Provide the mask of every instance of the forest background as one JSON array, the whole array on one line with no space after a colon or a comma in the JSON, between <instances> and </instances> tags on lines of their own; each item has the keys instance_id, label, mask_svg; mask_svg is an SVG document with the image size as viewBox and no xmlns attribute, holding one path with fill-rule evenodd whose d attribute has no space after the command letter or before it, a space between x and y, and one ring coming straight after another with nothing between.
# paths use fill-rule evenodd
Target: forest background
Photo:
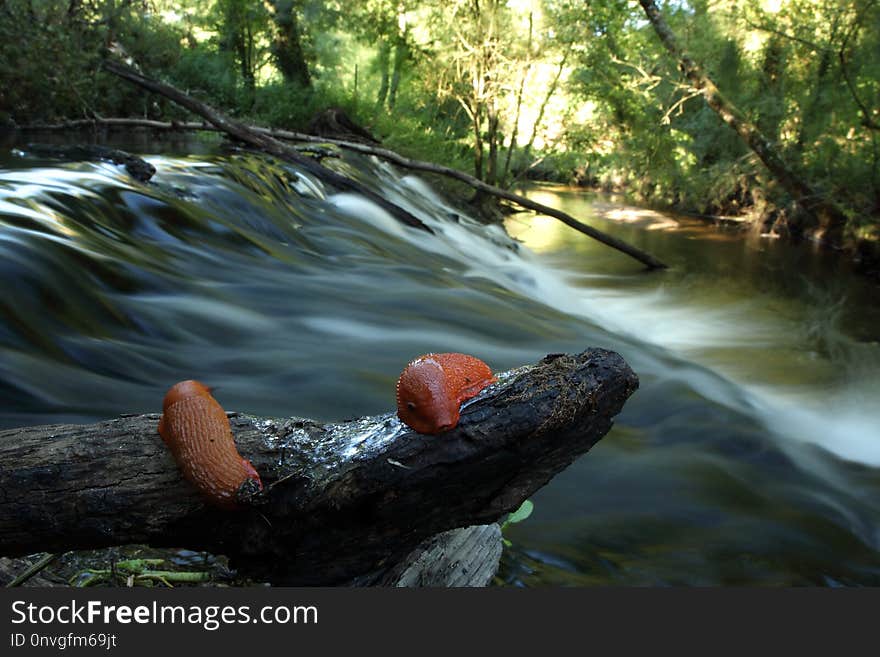
<instances>
[{"instance_id":1,"label":"forest background","mask_svg":"<svg viewBox=\"0 0 880 657\"><path fill-rule=\"evenodd\" d=\"M647 9L654 2L546 0L365 0L357 2L302 0L0 0L0 126L55 124L69 120L124 116L166 120L186 118L182 110L160 97L148 96L101 69L109 49L156 76L248 123L302 130L319 110L338 106L399 153L464 170L491 184L509 187L524 179L538 179L624 192L639 203L688 212L751 218L759 229L784 234L801 225L803 203L707 99L706 90L660 39ZM655 5L683 52L697 63L742 120L756 131L812 198L832 204L845 221L836 245L875 243L880 233L880 12L877 0L669 0Z\"/></svg>"}]
</instances>

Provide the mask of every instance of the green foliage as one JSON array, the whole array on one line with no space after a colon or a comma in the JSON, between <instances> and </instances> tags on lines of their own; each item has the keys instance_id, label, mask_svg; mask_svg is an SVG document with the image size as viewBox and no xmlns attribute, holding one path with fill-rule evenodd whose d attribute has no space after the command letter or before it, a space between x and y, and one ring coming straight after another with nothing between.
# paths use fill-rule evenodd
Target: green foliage
<instances>
[{"instance_id":1,"label":"green foliage","mask_svg":"<svg viewBox=\"0 0 880 657\"><path fill-rule=\"evenodd\" d=\"M249 113L249 118L256 123L265 124L291 129L302 129L316 113L328 107L339 107L353 117L357 117L357 110L353 99L345 94L321 87L305 89L297 86L278 82L259 87L253 105Z\"/></svg>"},{"instance_id":2,"label":"green foliage","mask_svg":"<svg viewBox=\"0 0 880 657\"><path fill-rule=\"evenodd\" d=\"M510 513L501 525L501 531L503 532L506 528L512 524L516 524L524 521L529 517L530 517L534 509L534 504L529 500L525 500L516 511ZM503 539L505 546L509 547L513 544L506 539Z\"/></svg>"},{"instance_id":3,"label":"green foliage","mask_svg":"<svg viewBox=\"0 0 880 657\"><path fill-rule=\"evenodd\" d=\"M117 44L148 74L168 81L231 114L255 122L302 130L314 113L329 106L340 106L395 148L411 156L497 177L502 185L525 176L621 188L648 201L712 213L740 212L757 198L781 207L789 202L748 147L693 90L662 47L638 4L607 0L488 0L366 0L354 4L333 0L182 0L79 0L0 0L0 121L27 123L102 115L178 118L186 114L163 99L149 96L99 70L109 44ZM700 2L662 3L662 12L687 52L704 67L727 98L763 132L794 171L845 207L858 231L877 221L880 205L880 4L871 0L744 0L736 3Z\"/></svg>"},{"instance_id":4,"label":"green foliage","mask_svg":"<svg viewBox=\"0 0 880 657\"><path fill-rule=\"evenodd\" d=\"M166 560L159 558L142 558L119 561L114 563L112 568L104 569L87 569L76 574L68 580L70 585L80 588L111 584L133 586L142 586L151 587L160 584L172 589L175 584L196 584L210 582L212 578L210 572L160 570L156 568L162 566Z\"/></svg>"},{"instance_id":5,"label":"green foliage","mask_svg":"<svg viewBox=\"0 0 880 657\"><path fill-rule=\"evenodd\" d=\"M80 116L88 99L88 80L84 73L94 67L93 55L97 47L95 36L65 32L65 17L58 6L48 3L31 4L20 0L3 3L0 15L0 112L16 120L50 120L66 116Z\"/></svg>"},{"instance_id":6,"label":"green foliage","mask_svg":"<svg viewBox=\"0 0 880 657\"><path fill-rule=\"evenodd\" d=\"M529 500L525 500L515 512L509 514L507 518L502 525L502 529L506 528L508 525L521 522L527 519L532 513L534 509L534 504Z\"/></svg>"},{"instance_id":7,"label":"green foliage","mask_svg":"<svg viewBox=\"0 0 880 657\"><path fill-rule=\"evenodd\" d=\"M239 75L236 68L233 55L228 52L219 52L212 47L204 44L199 44L192 48L187 49L176 64L169 72L169 82L201 99L218 107L227 108L239 108L242 92Z\"/></svg>"},{"instance_id":8,"label":"green foliage","mask_svg":"<svg viewBox=\"0 0 880 657\"><path fill-rule=\"evenodd\" d=\"M846 207L853 216L876 215L880 209L879 130L866 125L864 110L880 117L880 61L875 55L880 44L880 6L868 0L841 3L836 0L784 0L774 3L750 0L721 11L709 11L713 3L667 3L662 11L688 54L701 64L723 92L769 140L799 176ZM588 24L593 37L578 54L578 67L571 77L571 92L598 108L587 125L571 130L571 144L583 149L597 180L609 187L621 187L649 201L715 213L738 212L752 202L750 190L763 189L765 196L780 207L790 202L739 137L719 119L676 69L676 63L663 49L637 5L602 1L571 7L565 20L577 19ZM584 144L583 131L603 137Z\"/></svg>"},{"instance_id":9,"label":"green foliage","mask_svg":"<svg viewBox=\"0 0 880 657\"><path fill-rule=\"evenodd\" d=\"M120 43L128 54L147 67L161 70L172 65L179 58L180 34L176 29L160 22L141 3L86 2L76 5L49 0L43 1L11 0L0 5L0 113L20 123L26 123L92 116L96 113L107 115L127 115L150 114L158 104L143 101L142 94L132 88L126 89L100 71L100 62L109 43Z\"/></svg>"}]
</instances>

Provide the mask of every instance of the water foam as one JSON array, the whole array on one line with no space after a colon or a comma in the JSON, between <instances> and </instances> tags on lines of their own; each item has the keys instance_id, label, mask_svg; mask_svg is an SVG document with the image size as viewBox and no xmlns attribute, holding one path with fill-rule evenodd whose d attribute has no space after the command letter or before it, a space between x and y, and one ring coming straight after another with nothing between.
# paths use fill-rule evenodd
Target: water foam
<instances>
[{"instance_id":1,"label":"water foam","mask_svg":"<svg viewBox=\"0 0 880 657\"><path fill-rule=\"evenodd\" d=\"M435 215L453 212L424 182L411 175L397 181L413 192L407 199L409 208L439 230L433 246L460 260L468 276L485 277L509 289L616 334L664 349L670 354L697 364L721 376L694 381L695 369L650 372L658 376L683 377L689 385L717 403L755 415L788 449L799 442L817 445L846 460L880 467L880 345L859 343L846 336L833 321L834 313L826 314L827 325L820 328L823 339L832 335L835 343L833 358L818 354L814 364L798 362L791 344L816 327L804 327L804 314L781 300L770 297L732 300L716 307L703 307L691 301L687 287L665 287L661 277L654 288L636 290L590 285L591 281L606 282L607 276L592 277L554 266L539 255L503 236L497 226L485 227L470 219L438 222ZM762 381L762 362L745 363L736 356L719 357L718 350L746 350L742 358L760 359L762 349L781 353L779 366L804 379L792 384ZM846 380L828 380L827 370L860 371L860 376ZM730 386L736 386L738 394L731 395ZM816 300L824 308L828 300Z\"/></svg>"}]
</instances>

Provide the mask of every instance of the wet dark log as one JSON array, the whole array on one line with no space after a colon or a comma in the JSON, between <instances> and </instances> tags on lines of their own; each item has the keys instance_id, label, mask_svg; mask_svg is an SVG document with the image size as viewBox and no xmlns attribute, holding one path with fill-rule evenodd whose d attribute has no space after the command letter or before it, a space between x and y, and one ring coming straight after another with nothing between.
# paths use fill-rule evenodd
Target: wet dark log
<instances>
[{"instance_id":1,"label":"wet dark log","mask_svg":"<svg viewBox=\"0 0 880 657\"><path fill-rule=\"evenodd\" d=\"M148 162L137 156L121 150L95 145L60 146L44 144L28 144L26 148L30 153L44 157L91 161L103 161L124 167L133 178L141 182L148 182L156 172L155 167Z\"/></svg>"},{"instance_id":2,"label":"wet dark log","mask_svg":"<svg viewBox=\"0 0 880 657\"><path fill-rule=\"evenodd\" d=\"M324 425L305 419L270 419L230 413L238 450L255 465L268 489L261 504L238 512L210 508L184 479L157 433L158 414L124 417L88 425L53 425L0 431L0 554L10 556L135 543L205 550L230 556L233 566L255 578L283 584L377 584L424 540L446 530L494 522L515 508L601 438L638 384L637 377L617 353L594 348L575 356L557 355L507 374L464 408L457 428L436 437L411 432L392 414Z\"/></svg>"}]
</instances>

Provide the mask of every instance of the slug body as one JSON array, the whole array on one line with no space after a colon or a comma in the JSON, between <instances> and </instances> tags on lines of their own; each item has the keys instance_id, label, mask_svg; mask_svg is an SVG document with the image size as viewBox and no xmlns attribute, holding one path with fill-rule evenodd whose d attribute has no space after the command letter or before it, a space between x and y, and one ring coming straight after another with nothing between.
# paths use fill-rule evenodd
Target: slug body
<instances>
[{"instance_id":1,"label":"slug body","mask_svg":"<svg viewBox=\"0 0 880 657\"><path fill-rule=\"evenodd\" d=\"M458 353L425 354L409 363L400 376L397 385L397 396L398 418L417 432L428 434L437 434L454 428L459 421L460 403L475 396L484 388L497 380L486 363L475 357Z\"/></svg>"},{"instance_id":2,"label":"slug body","mask_svg":"<svg viewBox=\"0 0 880 657\"><path fill-rule=\"evenodd\" d=\"M163 414L158 427L159 433L172 454L185 477L214 505L229 509L237 508L239 491L246 483L250 491L255 492L263 489L259 475L251 463L239 454L235 445L229 421L223 408L213 397L207 387L197 381L189 380L175 384L166 394L163 404Z\"/></svg>"}]
</instances>

